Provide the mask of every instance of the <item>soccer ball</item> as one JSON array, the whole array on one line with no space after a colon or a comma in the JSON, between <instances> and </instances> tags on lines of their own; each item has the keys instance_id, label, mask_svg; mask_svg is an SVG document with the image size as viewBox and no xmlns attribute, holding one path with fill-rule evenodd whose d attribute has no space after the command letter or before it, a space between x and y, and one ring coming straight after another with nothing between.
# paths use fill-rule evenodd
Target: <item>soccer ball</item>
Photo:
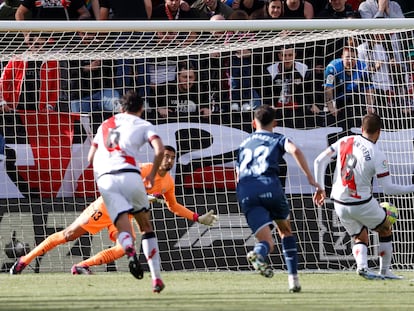
<instances>
[{"instance_id":1,"label":"soccer ball","mask_svg":"<svg viewBox=\"0 0 414 311\"><path fill-rule=\"evenodd\" d=\"M8 258L15 259L25 255L30 252L30 248L28 244L17 240L14 240L7 244L6 243L4 250Z\"/></svg>"},{"instance_id":2,"label":"soccer ball","mask_svg":"<svg viewBox=\"0 0 414 311\"><path fill-rule=\"evenodd\" d=\"M398 211L395 205L389 202L381 202L380 205L386 211L387 217L389 220L391 224L393 224L397 221L398 217Z\"/></svg>"}]
</instances>

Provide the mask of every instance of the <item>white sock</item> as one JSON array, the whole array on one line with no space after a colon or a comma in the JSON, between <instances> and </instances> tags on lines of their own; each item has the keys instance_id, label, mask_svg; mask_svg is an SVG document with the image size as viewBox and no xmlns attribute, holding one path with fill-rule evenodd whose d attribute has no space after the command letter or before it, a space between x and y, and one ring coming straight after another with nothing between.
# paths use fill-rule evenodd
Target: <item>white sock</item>
<instances>
[{"instance_id":1,"label":"white sock","mask_svg":"<svg viewBox=\"0 0 414 311\"><path fill-rule=\"evenodd\" d=\"M118 240L121 245L126 252L127 248L131 248L134 249L134 253L135 251L134 242L132 236L127 232L120 232L118 236Z\"/></svg>"},{"instance_id":2,"label":"white sock","mask_svg":"<svg viewBox=\"0 0 414 311\"><path fill-rule=\"evenodd\" d=\"M357 265L357 269L367 268L368 267L367 260L367 247L366 245L362 243L358 243L353 246L352 251L354 257Z\"/></svg>"},{"instance_id":3,"label":"white sock","mask_svg":"<svg viewBox=\"0 0 414 311\"><path fill-rule=\"evenodd\" d=\"M384 274L391 267L391 263L393 250L392 242L380 242L378 251L380 256L379 260L380 266L380 270L381 274Z\"/></svg>"},{"instance_id":4,"label":"white sock","mask_svg":"<svg viewBox=\"0 0 414 311\"><path fill-rule=\"evenodd\" d=\"M160 266L160 258L157 240L158 239L154 237L152 238L146 239L142 239L142 248L147 260L148 265L151 273L151 276L153 280L157 279L161 279Z\"/></svg>"}]
</instances>

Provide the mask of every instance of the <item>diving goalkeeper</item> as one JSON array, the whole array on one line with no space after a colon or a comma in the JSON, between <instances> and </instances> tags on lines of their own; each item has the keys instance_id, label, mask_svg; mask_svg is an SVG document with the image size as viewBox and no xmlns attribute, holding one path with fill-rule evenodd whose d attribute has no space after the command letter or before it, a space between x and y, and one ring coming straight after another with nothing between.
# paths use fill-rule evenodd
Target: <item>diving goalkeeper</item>
<instances>
[{"instance_id":1,"label":"diving goalkeeper","mask_svg":"<svg viewBox=\"0 0 414 311\"><path fill-rule=\"evenodd\" d=\"M118 233L110 218L101 196L84 210L73 223L63 230L52 234L43 241L28 254L19 258L15 263L10 270L10 274L20 274L27 265L37 257L43 255L57 246L74 240L87 233L95 234L106 228L108 229L110 240L116 241ZM212 226L218 219L212 210L203 215L198 215L177 202L175 194L175 186L172 176L168 173L172 168L175 162L176 151L173 147L166 145L165 147L163 160L156 175L153 188L148 190L150 201L165 202L169 210L177 215L208 226ZM139 229L142 236L142 247L150 269L152 280L160 280L160 260L159 256L151 256L154 245L157 245L156 240L156 236L148 216L148 221L138 224ZM121 245L117 242L115 246L104 250L86 260L74 265L71 270L72 274L91 274L89 267L109 263L121 257L125 254ZM138 260L135 260L135 264L130 262L129 267L132 274L140 280L143 276L143 271L140 266ZM145 163L140 165L141 173L143 179L151 171L152 163ZM160 292L164 287L163 283L153 283L153 292Z\"/></svg>"}]
</instances>

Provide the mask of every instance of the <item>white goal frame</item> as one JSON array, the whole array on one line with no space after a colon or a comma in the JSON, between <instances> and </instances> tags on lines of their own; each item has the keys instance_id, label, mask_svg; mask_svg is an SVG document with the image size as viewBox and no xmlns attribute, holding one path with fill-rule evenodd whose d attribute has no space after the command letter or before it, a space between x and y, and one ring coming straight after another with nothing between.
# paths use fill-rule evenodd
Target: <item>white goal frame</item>
<instances>
[{"instance_id":1,"label":"white goal frame","mask_svg":"<svg viewBox=\"0 0 414 311\"><path fill-rule=\"evenodd\" d=\"M153 205L154 222L160 244L163 270L250 270L244 254L254 245L254 239L237 205L234 189L228 189L226 184L217 191L210 189L206 190L197 183L196 191L191 191L183 184L196 181L184 177L187 168L193 174L198 167L194 163L206 157L214 171L214 164L225 170L224 179L234 166L232 157L239 143L247 134L243 127L193 122L157 125L164 142L176 146L177 132L188 129L198 133L209 133L213 142L207 148L180 154L172 174L176 177L177 197L186 207L201 214L212 208L218 213L220 220L216 226L210 229L175 216L165 206ZM414 31L413 19L349 19L331 20L304 20L184 21L0 21L0 33L21 33L32 32L73 33L78 31L106 33L151 32L214 32L225 31L258 32L263 34L259 43L264 47L277 46L298 42L334 39L338 37L399 31ZM0 260L5 268L13 260L1 252L9 242L14 231L18 240L28 243L31 248L49 234L70 224L85 206L93 200L94 196L74 197L68 196L76 185L77 179L87 167L85 159L93 132L93 125L87 115L81 114L78 121L87 138L70 146L72 159L67 165L59 195L51 198L26 198L22 196L0 196L1 217L0 224ZM296 178L287 181L287 192L293 208L292 218L298 242L300 260L299 268L309 270L347 270L354 267L352 255L349 251L351 242L333 211L332 203L328 202L324 209L317 209L311 202L312 189L301 176L297 167L292 168L293 162L287 159L290 174ZM257 42L249 42L226 45L212 42L203 47L195 43L172 50L139 50L125 51L125 55L118 51L107 53L99 50L83 54L75 47L73 51L57 50L53 56L60 60L77 58L88 59L94 55L97 59L138 58L149 58L153 52L159 55L189 55L219 51L233 52L245 48L256 48ZM374 185L378 199L395 201L402 217L395 226L394 239L399 242L395 247L394 269L414 269L414 247L411 242L414 238L414 228L413 195L401 196L384 196L378 186ZM41 262L33 263L35 272L69 271L72 264L111 245L105 232L57 248L42 258ZM414 131L412 125L395 131L387 130L380 143L389 157L395 180L408 184L411 177L410 167L414 167L413 137ZM310 165L317 153L327 146L327 134L340 134L342 129L337 127L305 129L279 128L307 151L306 157ZM33 153L29 146L11 142L10 137L6 145L20 154L16 165L28 165L33 162ZM275 236L277 248L269 260L275 269L285 269L279 238ZM371 263L377 264L377 236L372 234L370 256ZM272 34L287 30L297 33L299 39L290 40ZM0 53L0 61L6 62L16 56L10 49L5 53ZM0 169L0 189L12 189L13 183L4 184L4 171ZM122 259L116 266L119 271L127 271L127 263ZM142 161L151 160L151 149L144 149ZM96 267L95 271L111 271L111 266ZM400 166L407 160L409 168ZM359 133L359 129L353 128L352 133ZM116 45L116 36L110 44ZM211 184L222 182L214 179ZM146 261L141 253L141 262Z\"/></svg>"}]
</instances>

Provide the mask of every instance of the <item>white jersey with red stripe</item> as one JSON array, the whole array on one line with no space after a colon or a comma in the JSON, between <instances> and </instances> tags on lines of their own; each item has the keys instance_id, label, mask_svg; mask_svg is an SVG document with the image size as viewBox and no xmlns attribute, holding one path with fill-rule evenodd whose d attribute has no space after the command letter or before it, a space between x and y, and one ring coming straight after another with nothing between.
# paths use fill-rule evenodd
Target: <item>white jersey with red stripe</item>
<instances>
[{"instance_id":1,"label":"white jersey with red stripe","mask_svg":"<svg viewBox=\"0 0 414 311\"><path fill-rule=\"evenodd\" d=\"M98 129L93 141L93 143L97 148L93 162L93 166L96 178L104 174L125 169L134 169L138 170L138 158L140 149L146 142L150 143L152 139L159 137L155 131L154 127L151 123L131 114L125 113L119 113L103 122Z\"/></svg>"},{"instance_id":2,"label":"white jersey with red stripe","mask_svg":"<svg viewBox=\"0 0 414 311\"><path fill-rule=\"evenodd\" d=\"M336 200L343 202L354 202L363 201L371 197L372 193L372 182L374 177L380 178L389 175L389 166L384 154L377 146L377 145L368 139L360 135L354 135L341 138L330 147L333 152L332 157L336 156L336 166L334 178L334 183L332 188L331 197Z\"/></svg>"}]
</instances>

